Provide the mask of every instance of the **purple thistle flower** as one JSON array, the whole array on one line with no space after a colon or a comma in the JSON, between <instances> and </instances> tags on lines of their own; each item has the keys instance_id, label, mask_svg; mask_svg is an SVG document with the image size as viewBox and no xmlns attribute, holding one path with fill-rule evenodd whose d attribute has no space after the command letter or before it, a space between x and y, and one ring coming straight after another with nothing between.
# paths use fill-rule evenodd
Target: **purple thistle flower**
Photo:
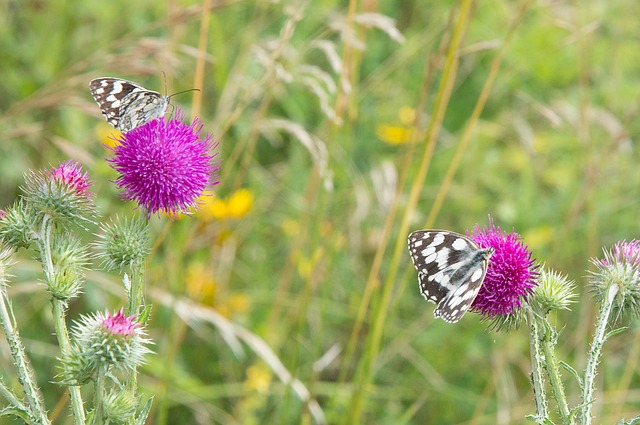
<instances>
[{"instance_id":1,"label":"purple thistle flower","mask_svg":"<svg viewBox=\"0 0 640 425\"><path fill-rule=\"evenodd\" d=\"M620 241L614 244L610 250L604 250L604 259L595 258L590 261L596 266L597 270L590 273L590 281L596 302L601 303L613 302L612 306L615 313L615 320L619 319L628 312L636 316L640 316L640 240L633 240L629 242Z\"/></svg>"},{"instance_id":2,"label":"purple thistle flower","mask_svg":"<svg viewBox=\"0 0 640 425\"><path fill-rule=\"evenodd\" d=\"M505 233L491 221L489 227L485 227L481 230L477 224L470 236L481 248L493 248L494 252L490 259L490 261L483 285L473 303L471 309L488 318L512 314L526 302L528 296L537 283L538 272L527 246L521 242L518 233Z\"/></svg>"},{"instance_id":3,"label":"purple thistle flower","mask_svg":"<svg viewBox=\"0 0 640 425\"><path fill-rule=\"evenodd\" d=\"M163 117L140 126L122 135L118 141L119 145L112 148L115 157L108 160L113 168L121 174L115 182L117 187L123 189L122 197L127 200L134 200L145 209L148 217L152 214L163 212L173 217L197 206L198 199L208 185L219 183L214 180L219 169L216 163L212 163L212 159L218 155L209 153L212 148L212 137L208 134L202 139L200 135L202 124L197 119L190 125L183 123L184 116L179 110L175 118L168 121Z\"/></svg>"},{"instance_id":4,"label":"purple thistle flower","mask_svg":"<svg viewBox=\"0 0 640 425\"><path fill-rule=\"evenodd\" d=\"M640 240L631 240L630 242L620 241L613 245L610 253L612 258L608 259L611 261L623 264L627 264L635 268L640 266ZM607 265L607 259L602 259L603 264Z\"/></svg>"},{"instance_id":5,"label":"purple thistle flower","mask_svg":"<svg viewBox=\"0 0 640 425\"><path fill-rule=\"evenodd\" d=\"M125 316L122 308L117 314L111 315L109 311L105 311L105 315L102 317L98 316L102 321L102 326L112 334L115 335L121 335L127 337L133 336L135 331L141 324L135 321L135 314L129 317Z\"/></svg>"},{"instance_id":6,"label":"purple thistle flower","mask_svg":"<svg viewBox=\"0 0 640 425\"><path fill-rule=\"evenodd\" d=\"M51 169L45 172L48 177L52 180L57 181L73 189L78 196L89 197L92 193L88 190L91 184L87 174L78 163L72 160L69 160L62 163L59 163L57 167Z\"/></svg>"}]
</instances>

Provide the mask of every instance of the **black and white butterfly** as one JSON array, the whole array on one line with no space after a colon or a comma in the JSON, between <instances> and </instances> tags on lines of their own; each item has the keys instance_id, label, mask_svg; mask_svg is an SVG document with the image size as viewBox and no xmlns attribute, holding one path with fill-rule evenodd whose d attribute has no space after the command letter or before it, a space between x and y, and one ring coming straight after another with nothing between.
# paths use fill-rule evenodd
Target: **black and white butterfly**
<instances>
[{"instance_id":1,"label":"black and white butterfly","mask_svg":"<svg viewBox=\"0 0 640 425\"><path fill-rule=\"evenodd\" d=\"M454 232L439 230L419 230L410 234L408 238L408 246L413 263L418 272L418 278L421 294L428 300L435 302L437 306L434 312L435 317L440 317L447 322L458 322L469 308L478 294L486 274L490 258L494 251L492 248L481 249L477 244L467 237Z\"/></svg>"},{"instance_id":2,"label":"black and white butterfly","mask_svg":"<svg viewBox=\"0 0 640 425\"><path fill-rule=\"evenodd\" d=\"M89 85L91 93L101 110L108 123L124 133L161 117L166 113L169 103L169 96L163 96L156 92L148 90L138 84L121 79L108 77L100 77L92 80Z\"/></svg>"}]
</instances>

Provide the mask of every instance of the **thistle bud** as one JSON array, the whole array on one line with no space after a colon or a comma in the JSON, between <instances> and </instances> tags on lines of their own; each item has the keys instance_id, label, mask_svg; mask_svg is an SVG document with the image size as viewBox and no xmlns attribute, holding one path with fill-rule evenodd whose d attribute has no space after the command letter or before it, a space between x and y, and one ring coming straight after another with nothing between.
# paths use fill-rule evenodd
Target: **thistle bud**
<instances>
[{"instance_id":1,"label":"thistle bud","mask_svg":"<svg viewBox=\"0 0 640 425\"><path fill-rule=\"evenodd\" d=\"M143 364L145 355L152 352L146 347L150 342L140 324L134 320L135 316L126 317L122 310L112 315L109 311L81 317L73 331L74 348L64 361L66 370L65 381L82 383L97 375L97 371L106 371L113 366L122 371L135 369L139 365Z\"/></svg>"},{"instance_id":2,"label":"thistle bud","mask_svg":"<svg viewBox=\"0 0 640 425\"><path fill-rule=\"evenodd\" d=\"M32 209L40 214L46 215L55 221L64 224L69 222L90 221L89 216L96 214L92 193L88 190L91 184L86 172L75 161L66 161L51 169L43 172L32 172L25 176L25 199Z\"/></svg>"},{"instance_id":3,"label":"thistle bud","mask_svg":"<svg viewBox=\"0 0 640 425\"><path fill-rule=\"evenodd\" d=\"M35 218L31 211L25 207L24 203L20 200L7 210L3 212L0 222L0 236L6 244L16 249L21 248L28 248L31 244L33 240L33 230Z\"/></svg>"},{"instance_id":4,"label":"thistle bud","mask_svg":"<svg viewBox=\"0 0 640 425\"><path fill-rule=\"evenodd\" d=\"M629 242L623 241L618 242L609 250L604 250L604 259L591 259L597 270L591 273L590 280L596 302L602 303L612 293L614 297L612 305L616 319L625 314L640 316L640 240L633 240Z\"/></svg>"},{"instance_id":5,"label":"thistle bud","mask_svg":"<svg viewBox=\"0 0 640 425\"><path fill-rule=\"evenodd\" d=\"M112 223L103 225L99 240L96 244L98 251L98 256L102 261L104 267L108 270L122 269L137 264L141 264L149 253L149 235L148 226L146 222L140 219L135 219L119 218L117 217Z\"/></svg>"}]
</instances>

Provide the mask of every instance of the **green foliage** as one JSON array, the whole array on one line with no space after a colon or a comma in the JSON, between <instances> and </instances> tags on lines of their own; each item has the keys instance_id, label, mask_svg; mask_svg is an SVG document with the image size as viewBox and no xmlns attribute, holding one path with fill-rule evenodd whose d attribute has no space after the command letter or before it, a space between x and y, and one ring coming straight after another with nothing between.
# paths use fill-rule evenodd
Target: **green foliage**
<instances>
[{"instance_id":1,"label":"green foliage","mask_svg":"<svg viewBox=\"0 0 640 425\"><path fill-rule=\"evenodd\" d=\"M174 221L153 216L146 298L154 307L148 324L156 353L142 369L139 388L155 396L147 424L204 423L281 424L315 423L321 409L328 423L348 423L354 408L354 391L363 391L361 424L498 423L498 419L520 424L534 408L529 380L529 347L523 330L500 336L487 331L472 313L454 326L432 319L433 306L421 298L407 251L393 252L406 238L400 223L408 216L411 230L428 226L463 232L491 216L502 228L520 233L538 258L576 283L581 300L571 306L575 319L564 328L557 348L576 369L585 366L571 356L586 342L594 307L582 289L590 258L617 240L638 238L639 155L633 144L638 135L638 2L629 0L574 3L541 2L528 6L520 22L515 1L477 2L460 47L457 74L448 76L442 70L459 3L386 0L356 3L359 19L350 18L344 2L321 0L310 2L214 2L202 40L200 4L150 1L69 2L55 1L8 2L0 7L0 50L3 60L0 90L0 190L1 208L9 210L24 172L71 158L82 162L95 182L100 211L104 218L128 214L133 205L122 203L109 181L114 177L104 165L102 118L87 89L90 78L107 75L130 79L164 93L164 71L170 93L197 87L201 93L176 95L171 103L190 113L193 109L220 144L221 181L199 213ZM12 290L24 294L16 314L36 369L48 369L58 354L36 341L50 342L51 333L31 260L21 258ZM631 390L640 384L633 355L637 342L619 343L600 367L607 380L595 423L611 423L638 413ZM424 132L435 115L435 93L448 77L455 83L415 210L406 211L426 143ZM126 294L115 276L100 270L87 275L86 298L70 306L71 317L109 305L111 310L121 307ZM506 50L494 84L449 187L444 181L502 43ZM365 20L367 11L390 16L405 40L393 39L393 23ZM61 395L58 386L43 385L45 401L50 408ZM381 124L407 143L382 141ZM445 195L441 210L426 224L441 189ZM379 249L383 249L379 271L369 278ZM419 125L401 113L407 107L414 109ZM358 40L356 47L345 44L340 32ZM198 63L205 67L201 87L196 77ZM395 272L388 300L384 297L387 281ZM253 199L238 199L238 189L246 189ZM66 410L53 422L71 423ZM379 347L371 343L381 328ZM12 370L6 357L1 370ZM516 23L512 40L506 33ZM390 231L384 226L393 212ZM373 358L369 371L361 366Z\"/></svg>"}]
</instances>

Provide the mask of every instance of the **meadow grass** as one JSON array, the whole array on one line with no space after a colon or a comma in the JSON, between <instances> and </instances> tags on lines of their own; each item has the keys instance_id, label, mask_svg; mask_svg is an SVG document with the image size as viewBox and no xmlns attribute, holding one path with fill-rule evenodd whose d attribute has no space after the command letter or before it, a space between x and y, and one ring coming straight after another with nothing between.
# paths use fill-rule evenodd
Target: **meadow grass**
<instances>
[{"instance_id":1,"label":"meadow grass","mask_svg":"<svg viewBox=\"0 0 640 425\"><path fill-rule=\"evenodd\" d=\"M583 283L590 259L617 240L637 238L640 170L634 140L638 133L637 4L631 0L574 3L495 0L487 2L427 2L382 0L375 2L294 1L112 2L5 2L0 18L2 53L0 188L2 206L13 203L24 172L73 157L91 173L103 218L135 212L118 198L102 144L110 133L88 91L88 81L98 76L117 76L164 93L163 71L169 93L195 88L201 91L177 96L171 102L199 119L221 144L221 181L198 213L172 221L164 217L151 217L153 251L147 263L147 298L154 305L149 331L155 345L138 381L144 394L155 396L149 424L516 424L535 413L527 332L493 333L472 313L455 325L433 319L433 305L422 300L406 246L408 232L424 227L463 232L491 216L500 227L520 233L538 260L576 280L581 299L572 310L554 317L561 331L559 355L582 370L596 310ZM48 299L33 260L25 255L16 266L12 294L20 327L54 423L71 423L65 391L52 382L58 353L48 314ZM634 322L626 333L614 337L606 347L593 411L597 423L611 423L640 412L638 366L640 335ZM92 267L83 296L70 305L70 318L89 311L120 308L125 297L117 277ZM4 341L1 346L3 378L18 388ZM575 393L576 383L566 374L567 391Z\"/></svg>"}]
</instances>

